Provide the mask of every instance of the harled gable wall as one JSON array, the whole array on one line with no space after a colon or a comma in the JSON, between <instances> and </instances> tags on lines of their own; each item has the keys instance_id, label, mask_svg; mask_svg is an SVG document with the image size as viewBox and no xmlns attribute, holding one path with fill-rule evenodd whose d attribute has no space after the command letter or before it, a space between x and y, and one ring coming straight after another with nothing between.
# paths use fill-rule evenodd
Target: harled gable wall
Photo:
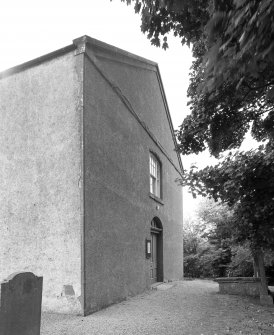
<instances>
[{"instance_id":1,"label":"harled gable wall","mask_svg":"<svg viewBox=\"0 0 274 335\"><path fill-rule=\"evenodd\" d=\"M81 124L79 107L81 82L81 69L76 67L76 58L72 52L0 79L0 224L1 228L0 239L0 279L2 280L13 272L22 271L31 271L43 277L43 309L64 312L81 312L79 301L81 277L80 220L81 152L80 138ZM63 285L72 285L76 295L70 300L61 296Z\"/></svg>"},{"instance_id":2,"label":"harled gable wall","mask_svg":"<svg viewBox=\"0 0 274 335\"><path fill-rule=\"evenodd\" d=\"M84 79L84 167L85 247L84 251L85 285L85 314L89 313L143 291L150 287L150 261L145 256L145 239L150 237L150 222L156 215L163 223L164 279L169 280L183 278L182 224L182 189L176 185L175 180L179 175L168 159L136 120L122 101L126 99L131 106L167 151L178 168L178 163L170 130L155 68L144 64L127 59L131 64L114 55L107 59L95 53L97 57L95 64L91 51L87 51L91 55L90 59L85 58ZM161 159L163 171L163 205L149 197L149 150L154 151Z\"/></svg>"},{"instance_id":3,"label":"harled gable wall","mask_svg":"<svg viewBox=\"0 0 274 335\"><path fill-rule=\"evenodd\" d=\"M156 215L163 224L164 280L180 279L183 274L182 225L182 192L175 182L179 167L169 126L155 66L100 49L96 51L97 65L81 53L76 56L71 52L0 79L0 199L1 203L0 212L1 227L0 242L0 280L16 271L31 271L44 277L43 294L43 309L58 312L81 312L81 300L86 314L146 290L150 285L150 260L145 258L145 239L150 237L150 222ZM149 197L149 150L156 153L161 161L163 169L163 205ZM171 163L143 127L149 128L151 133L159 141L174 163L175 168ZM72 285L76 296L62 296L63 285L67 286L66 293L70 294ZM142 127L128 109L133 110L144 123ZM82 101L82 74L84 70L84 101ZM83 206L84 210L84 236L81 229ZM81 237L84 239L83 253L81 256ZM84 198L82 198L82 184L84 178ZM84 152L82 152L82 135L84 139ZM81 298L81 279L84 287ZM84 175L82 180L82 158L84 169ZM81 119L84 102L83 120Z\"/></svg>"}]
</instances>

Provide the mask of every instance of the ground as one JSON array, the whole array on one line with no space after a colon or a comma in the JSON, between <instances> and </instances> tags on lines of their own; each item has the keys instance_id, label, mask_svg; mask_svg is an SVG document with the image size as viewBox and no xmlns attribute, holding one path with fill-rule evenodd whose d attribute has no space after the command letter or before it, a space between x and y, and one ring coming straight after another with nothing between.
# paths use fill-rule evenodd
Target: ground
<instances>
[{"instance_id":1,"label":"ground","mask_svg":"<svg viewBox=\"0 0 274 335\"><path fill-rule=\"evenodd\" d=\"M157 290L149 291L86 317L52 314L42 314L41 335L65 335L122 334L177 335L220 335L224 334L259 335L274 335L274 306L261 306L258 300L243 297L228 295L222 295L218 293L218 284L212 281L204 280L193 280L191 281L181 281L160 285Z\"/></svg>"}]
</instances>

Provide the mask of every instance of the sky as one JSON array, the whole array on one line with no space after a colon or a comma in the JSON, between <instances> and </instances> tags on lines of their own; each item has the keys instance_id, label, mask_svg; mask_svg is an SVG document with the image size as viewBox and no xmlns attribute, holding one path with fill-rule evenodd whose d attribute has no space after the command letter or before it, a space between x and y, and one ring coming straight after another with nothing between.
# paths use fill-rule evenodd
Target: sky
<instances>
[{"instance_id":1,"label":"sky","mask_svg":"<svg viewBox=\"0 0 274 335\"><path fill-rule=\"evenodd\" d=\"M191 51L187 46L182 46L179 39L172 36L168 37L169 48L166 52L162 49L152 46L147 38L140 30L140 16L134 13L133 6L128 6L119 0L69 0L49 0L45 1L37 0L0 0L1 4L0 19L0 41L1 45L0 60L0 71L4 70L66 46L72 44L72 40L81 36L87 35L138 55L158 62L173 123L175 130L181 124L184 118L189 112L187 105L187 89L189 82L188 72L192 62ZM186 169L192 162L196 162L202 167L212 161L207 153L197 156L183 157L183 164ZM198 203L184 189L184 214L190 216Z\"/></svg>"},{"instance_id":2,"label":"sky","mask_svg":"<svg viewBox=\"0 0 274 335\"><path fill-rule=\"evenodd\" d=\"M132 6L128 6L119 0L80 0L76 1L66 0L45 1L33 0L8 0L1 3L0 20L0 39L2 48L0 56L0 72L11 67L53 51L67 45L72 44L72 40L83 35L87 35L157 62L159 65L175 129L181 123L188 110L186 106L186 92L188 85L188 73L192 60L190 51L188 47L182 47L180 40L169 36L170 49L166 51L152 46L147 38L140 30L141 21L139 15L135 14Z\"/></svg>"}]
</instances>

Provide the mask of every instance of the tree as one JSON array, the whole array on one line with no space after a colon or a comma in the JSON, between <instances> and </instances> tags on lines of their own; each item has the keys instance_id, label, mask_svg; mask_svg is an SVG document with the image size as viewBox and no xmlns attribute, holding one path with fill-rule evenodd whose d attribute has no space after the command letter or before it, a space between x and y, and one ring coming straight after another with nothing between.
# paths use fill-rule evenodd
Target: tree
<instances>
[{"instance_id":1,"label":"tree","mask_svg":"<svg viewBox=\"0 0 274 335\"><path fill-rule=\"evenodd\" d=\"M203 232L202 237L206 239L211 246L211 251L213 252L214 256L211 261L211 265L213 268L213 273L218 275L222 277L226 274L228 266L231 260L231 246L233 243L233 232L231 228L231 223L234 213L227 205L207 199L200 203L197 212L198 217L205 227Z\"/></svg>"},{"instance_id":2,"label":"tree","mask_svg":"<svg viewBox=\"0 0 274 335\"><path fill-rule=\"evenodd\" d=\"M192 45L194 60L191 71L191 83L188 90L189 102L191 113L183 122L178 133L179 144L178 148L183 154L198 153L208 147L211 153L216 156L224 150L239 147L252 121L252 135L259 140L266 140L274 137L274 111L273 107L274 85L274 2L270 0L154 0L126 0L127 4L134 3L135 11L141 14L142 21L141 30L146 33L152 44L168 48L168 33L172 33L181 39L182 44Z\"/></svg>"},{"instance_id":3,"label":"tree","mask_svg":"<svg viewBox=\"0 0 274 335\"><path fill-rule=\"evenodd\" d=\"M201 236L203 232L204 226L199 223L201 222L191 219L185 219L183 228L184 232L183 237L184 259L184 272L185 276L190 277L199 278L202 274L202 269L200 256L201 250L201 246L204 245L204 241Z\"/></svg>"},{"instance_id":4,"label":"tree","mask_svg":"<svg viewBox=\"0 0 274 335\"><path fill-rule=\"evenodd\" d=\"M253 254L255 267L255 272L260 274L262 286L262 292L261 297L267 297L267 286L263 261L263 255L262 251L273 249L274 243L274 161L272 142L267 146L260 146L257 150L253 150L246 152L241 152L231 153L215 166L207 167L199 171L193 166L183 177L180 184L189 186L194 194L206 195L215 200L220 200L232 208L234 212L231 228L238 241L244 243L249 243Z\"/></svg>"},{"instance_id":5,"label":"tree","mask_svg":"<svg viewBox=\"0 0 274 335\"><path fill-rule=\"evenodd\" d=\"M250 241L253 249L264 248L273 248L274 242L274 162L273 152L269 147L261 146L257 149L246 152L241 152L231 153L215 166L210 166L198 171L194 166L186 173L180 183L189 187L194 195L199 194L221 201L234 209L234 216L232 222L233 230L239 242Z\"/></svg>"},{"instance_id":6,"label":"tree","mask_svg":"<svg viewBox=\"0 0 274 335\"><path fill-rule=\"evenodd\" d=\"M203 226L202 228L198 221L198 223L193 220L187 219L185 219L183 229L184 229L183 240L184 255L196 254L197 252L198 247L201 240L201 234L203 231Z\"/></svg>"},{"instance_id":7,"label":"tree","mask_svg":"<svg viewBox=\"0 0 274 335\"><path fill-rule=\"evenodd\" d=\"M233 235L233 231L231 225L232 220L233 222L233 211L225 204L208 199L204 199L203 201L200 201L196 214L200 221L200 226L202 223L203 231L202 237L206 237L211 243L216 245L221 246L225 240L231 240Z\"/></svg>"},{"instance_id":8,"label":"tree","mask_svg":"<svg viewBox=\"0 0 274 335\"><path fill-rule=\"evenodd\" d=\"M239 245L239 244L235 246L232 246L231 251L232 256L228 272L230 276L235 277L239 277L243 276L246 277L250 276L250 278L253 274L253 259L249 244L245 243Z\"/></svg>"},{"instance_id":9,"label":"tree","mask_svg":"<svg viewBox=\"0 0 274 335\"><path fill-rule=\"evenodd\" d=\"M214 277L219 276L219 265L221 262L221 252L218 247L210 242L207 236L208 232L213 229L212 225L207 223L199 217L199 212L197 218L187 219L184 222L184 273L186 277L192 277L196 278L205 277Z\"/></svg>"},{"instance_id":10,"label":"tree","mask_svg":"<svg viewBox=\"0 0 274 335\"><path fill-rule=\"evenodd\" d=\"M190 277L222 277L228 275L247 276L253 273L253 264L249 244L245 243L238 244L235 239L233 226L231 223L234 213L228 206L213 200L205 199L200 202L195 216L184 221L184 268L185 276Z\"/></svg>"}]
</instances>

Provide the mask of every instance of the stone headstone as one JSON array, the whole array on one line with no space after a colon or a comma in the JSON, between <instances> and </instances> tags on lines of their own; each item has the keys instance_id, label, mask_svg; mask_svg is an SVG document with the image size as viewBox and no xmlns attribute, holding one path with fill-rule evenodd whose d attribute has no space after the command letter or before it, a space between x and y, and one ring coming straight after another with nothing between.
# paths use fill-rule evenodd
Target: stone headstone
<instances>
[{"instance_id":1,"label":"stone headstone","mask_svg":"<svg viewBox=\"0 0 274 335\"><path fill-rule=\"evenodd\" d=\"M32 272L22 272L20 273L14 273L1 283L0 308L0 335L40 335L41 312L42 292L42 284L43 278L35 276Z\"/></svg>"}]
</instances>

